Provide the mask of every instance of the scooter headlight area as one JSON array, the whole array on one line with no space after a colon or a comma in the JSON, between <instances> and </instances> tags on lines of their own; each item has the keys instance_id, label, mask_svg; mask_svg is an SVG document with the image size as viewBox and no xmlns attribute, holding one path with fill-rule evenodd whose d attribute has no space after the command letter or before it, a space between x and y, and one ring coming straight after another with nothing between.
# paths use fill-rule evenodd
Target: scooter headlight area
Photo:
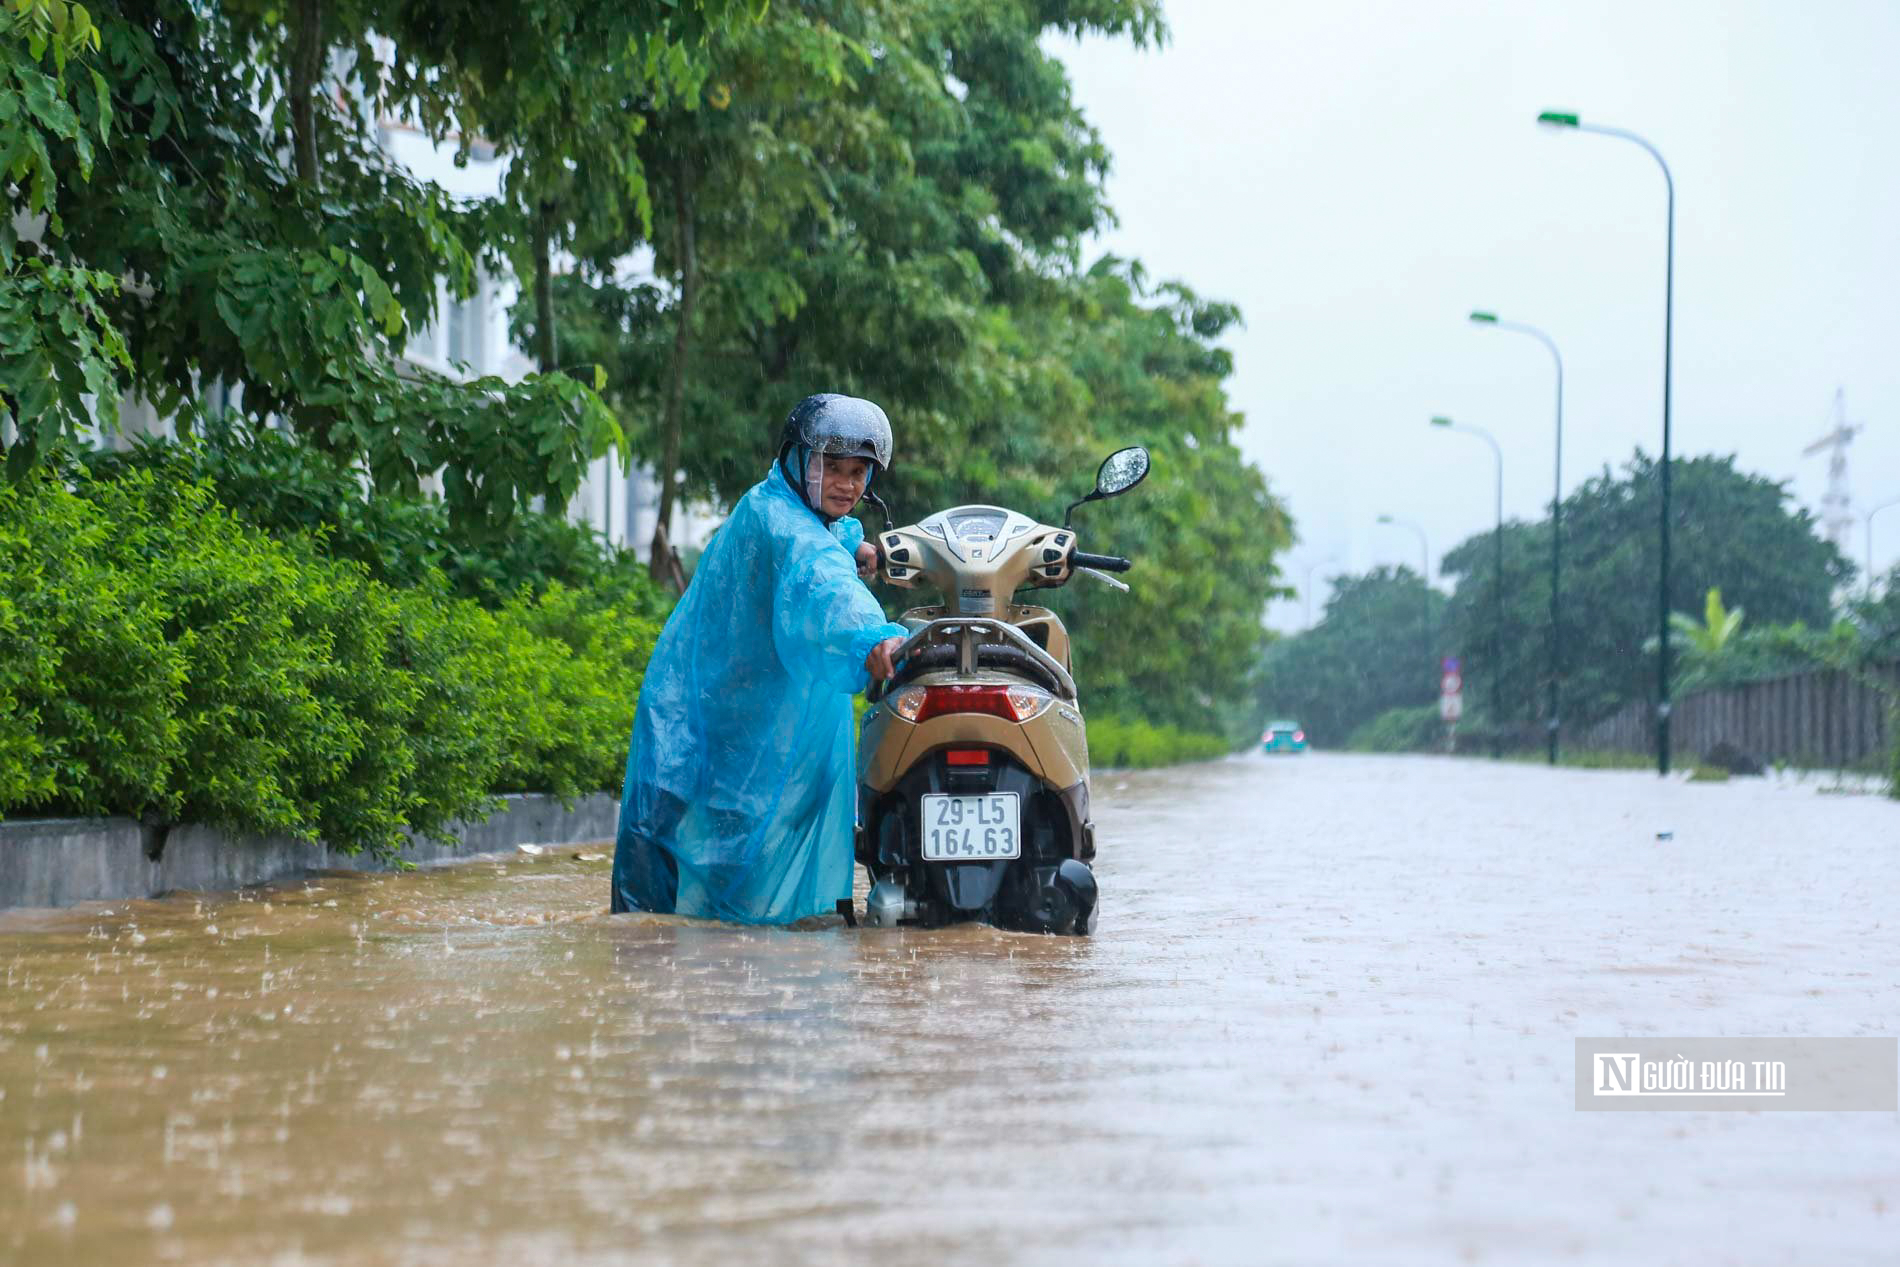
<instances>
[{"instance_id":1,"label":"scooter headlight area","mask_svg":"<svg viewBox=\"0 0 1900 1267\"><path fill-rule=\"evenodd\" d=\"M1054 704L1054 697L1045 691L1028 686L984 685L915 685L903 688L890 696L888 706L895 715L909 722L924 723L937 717L958 714L981 714L1019 723L1030 721L1039 716Z\"/></svg>"}]
</instances>

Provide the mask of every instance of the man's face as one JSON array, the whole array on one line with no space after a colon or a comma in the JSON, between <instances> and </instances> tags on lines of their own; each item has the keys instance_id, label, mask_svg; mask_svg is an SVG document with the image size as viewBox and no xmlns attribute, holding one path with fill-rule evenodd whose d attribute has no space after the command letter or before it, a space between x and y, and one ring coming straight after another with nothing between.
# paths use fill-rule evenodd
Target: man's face
<instances>
[{"instance_id":1,"label":"man's face","mask_svg":"<svg viewBox=\"0 0 1900 1267\"><path fill-rule=\"evenodd\" d=\"M826 513L835 518L847 515L862 497L868 480L870 465L866 459L855 457L840 457L827 455L823 459L822 502Z\"/></svg>"}]
</instances>

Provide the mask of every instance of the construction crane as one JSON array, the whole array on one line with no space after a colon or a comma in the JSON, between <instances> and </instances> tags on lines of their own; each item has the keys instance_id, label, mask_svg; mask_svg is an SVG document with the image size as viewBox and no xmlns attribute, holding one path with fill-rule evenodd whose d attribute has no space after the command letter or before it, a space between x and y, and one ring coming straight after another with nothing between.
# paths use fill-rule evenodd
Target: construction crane
<instances>
[{"instance_id":1,"label":"construction crane","mask_svg":"<svg viewBox=\"0 0 1900 1267\"><path fill-rule=\"evenodd\" d=\"M1830 449L1828 488L1822 502L1822 523L1825 537L1846 555L1851 550L1853 529L1855 524L1848 484L1847 449L1855 435L1866 428L1864 424L1849 424L1846 419L1843 388L1837 388L1830 414L1831 430L1804 449L1803 456L1811 456Z\"/></svg>"}]
</instances>

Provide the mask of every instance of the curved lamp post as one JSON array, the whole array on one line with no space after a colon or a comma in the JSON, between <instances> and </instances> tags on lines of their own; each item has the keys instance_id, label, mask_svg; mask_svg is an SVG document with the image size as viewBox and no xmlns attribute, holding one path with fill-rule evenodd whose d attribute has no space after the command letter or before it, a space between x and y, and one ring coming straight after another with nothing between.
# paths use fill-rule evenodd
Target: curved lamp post
<instances>
[{"instance_id":1,"label":"curved lamp post","mask_svg":"<svg viewBox=\"0 0 1900 1267\"><path fill-rule=\"evenodd\" d=\"M1900 505L1900 498L1895 498L1872 508L1866 515L1866 583L1868 600L1872 599L1875 580L1873 558L1873 520L1883 510Z\"/></svg>"},{"instance_id":2,"label":"curved lamp post","mask_svg":"<svg viewBox=\"0 0 1900 1267\"><path fill-rule=\"evenodd\" d=\"M1426 658L1435 674L1437 667L1432 647L1430 591L1430 553L1426 535L1422 527L1408 520L1399 519L1387 514L1377 516L1377 523L1409 528L1418 535L1421 547L1421 577L1424 587L1424 600L1422 630Z\"/></svg>"},{"instance_id":3,"label":"curved lamp post","mask_svg":"<svg viewBox=\"0 0 1900 1267\"><path fill-rule=\"evenodd\" d=\"M1539 115L1537 123L1559 129L1590 132L1626 140L1643 148L1656 160L1664 175L1667 193L1663 413L1663 431L1661 465L1660 568L1658 595L1659 640L1657 669L1658 699L1656 728L1658 773L1665 776L1669 771L1671 754L1670 735L1671 700L1669 683L1671 452L1671 364L1673 317L1673 288L1674 192L1673 177L1663 156L1649 141L1634 133L1623 129L1581 122L1577 114L1547 111Z\"/></svg>"},{"instance_id":4,"label":"curved lamp post","mask_svg":"<svg viewBox=\"0 0 1900 1267\"><path fill-rule=\"evenodd\" d=\"M1503 463L1501 449L1493 436L1483 428L1458 423L1448 417L1434 416L1429 423L1434 427L1471 434L1482 438L1493 450L1496 463L1496 525L1494 535L1494 605L1490 668L1492 720L1492 747L1494 760L1501 757L1502 706L1501 702L1503 605L1502 477Z\"/></svg>"},{"instance_id":5,"label":"curved lamp post","mask_svg":"<svg viewBox=\"0 0 1900 1267\"><path fill-rule=\"evenodd\" d=\"M1561 718L1559 685L1562 660L1561 626L1560 622L1563 422L1564 376L1561 354L1554 340L1540 329L1524 323L1502 320L1495 314L1487 311L1473 311L1468 318L1474 324L1525 334L1540 341L1551 352L1556 368L1555 451L1552 515L1551 580L1549 611L1550 633L1548 652L1547 733L1548 763L1555 766L1559 755Z\"/></svg>"}]
</instances>

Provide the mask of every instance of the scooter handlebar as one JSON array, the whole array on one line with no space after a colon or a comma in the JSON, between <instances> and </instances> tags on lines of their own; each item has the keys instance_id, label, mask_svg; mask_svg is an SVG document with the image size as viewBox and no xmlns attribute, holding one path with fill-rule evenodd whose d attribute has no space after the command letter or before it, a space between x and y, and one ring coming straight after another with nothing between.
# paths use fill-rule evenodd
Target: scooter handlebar
<instances>
[{"instance_id":1,"label":"scooter handlebar","mask_svg":"<svg viewBox=\"0 0 1900 1267\"><path fill-rule=\"evenodd\" d=\"M1071 554L1070 563L1077 568L1090 568L1105 572L1128 572L1132 567L1132 560L1122 557L1091 554L1078 551Z\"/></svg>"}]
</instances>

